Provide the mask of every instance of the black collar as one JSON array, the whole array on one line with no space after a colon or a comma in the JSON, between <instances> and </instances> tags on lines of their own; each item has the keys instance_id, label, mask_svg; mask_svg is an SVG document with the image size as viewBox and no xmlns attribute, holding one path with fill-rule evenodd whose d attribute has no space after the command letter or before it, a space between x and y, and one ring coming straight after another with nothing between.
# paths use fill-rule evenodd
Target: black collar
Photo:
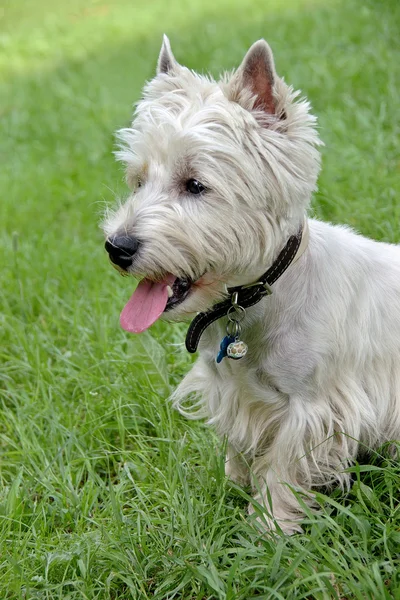
<instances>
[{"instance_id":1,"label":"black collar","mask_svg":"<svg viewBox=\"0 0 400 600\"><path fill-rule=\"evenodd\" d=\"M186 349L191 353L195 353L197 349L200 338L205 329L212 323L226 315L234 300L234 302L244 308L249 307L259 302L264 296L272 293L270 286L285 272L292 262L296 255L301 243L303 231L303 227L301 227L298 233L290 237L287 243L273 264L261 277L258 281L252 284L228 288L229 297L225 300L218 303L206 312L200 313L196 316L190 325L186 337Z\"/></svg>"}]
</instances>

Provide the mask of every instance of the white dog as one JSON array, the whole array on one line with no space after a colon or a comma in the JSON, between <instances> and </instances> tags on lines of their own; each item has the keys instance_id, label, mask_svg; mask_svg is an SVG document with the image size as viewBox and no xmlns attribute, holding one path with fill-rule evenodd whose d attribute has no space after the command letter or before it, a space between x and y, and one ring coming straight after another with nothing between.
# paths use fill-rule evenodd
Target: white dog
<instances>
[{"instance_id":1,"label":"white dog","mask_svg":"<svg viewBox=\"0 0 400 600\"><path fill-rule=\"evenodd\" d=\"M302 490L311 506L313 487L335 483L345 486L350 482L345 470L357 456L360 443L372 448L400 436L400 248L362 238L347 228L305 219L320 167L316 119L309 114L309 105L276 75L272 54L267 43L261 39L250 48L238 70L217 81L195 73L177 63L165 37L159 59L157 76L146 85L131 128L122 130L119 156L127 165L127 180L133 191L124 205L106 216L105 228L109 257L119 269L143 278L120 316L123 328L138 334L160 317L173 321L194 318L187 339L188 350L194 352L200 339L198 360L174 394L175 406L191 418L207 417L220 435L228 438L227 474L237 482L253 482L256 500L266 506L268 528L278 524L287 533L297 530L303 514L294 490Z\"/></svg>"}]
</instances>

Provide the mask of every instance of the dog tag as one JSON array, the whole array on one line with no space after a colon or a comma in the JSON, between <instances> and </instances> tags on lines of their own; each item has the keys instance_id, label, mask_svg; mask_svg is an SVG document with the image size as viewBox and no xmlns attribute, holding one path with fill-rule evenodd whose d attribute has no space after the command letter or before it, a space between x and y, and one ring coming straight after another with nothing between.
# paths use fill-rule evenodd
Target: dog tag
<instances>
[{"instance_id":1,"label":"dog tag","mask_svg":"<svg viewBox=\"0 0 400 600\"><path fill-rule=\"evenodd\" d=\"M247 344L245 342L238 340L232 342L227 346L226 353L227 356L232 359L237 360L243 357L247 354L248 348Z\"/></svg>"},{"instance_id":2,"label":"dog tag","mask_svg":"<svg viewBox=\"0 0 400 600\"><path fill-rule=\"evenodd\" d=\"M235 342L235 338L232 336L228 335L226 336L225 336L221 342L220 347L216 360L217 363L220 363L227 355L227 350L228 346Z\"/></svg>"}]
</instances>

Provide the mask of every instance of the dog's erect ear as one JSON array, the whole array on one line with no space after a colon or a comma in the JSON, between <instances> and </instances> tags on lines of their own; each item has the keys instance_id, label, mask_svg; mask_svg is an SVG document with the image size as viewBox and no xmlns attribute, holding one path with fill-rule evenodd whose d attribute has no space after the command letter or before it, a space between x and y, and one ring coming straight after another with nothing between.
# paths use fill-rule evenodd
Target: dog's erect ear
<instances>
[{"instance_id":1,"label":"dog's erect ear","mask_svg":"<svg viewBox=\"0 0 400 600\"><path fill-rule=\"evenodd\" d=\"M174 56L171 50L170 42L168 38L164 33L163 40L161 49L158 60L157 69L157 74L163 73L167 73L171 71L179 65Z\"/></svg>"},{"instance_id":2,"label":"dog's erect ear","mask_svg":"<svg viewBox=\"0 0 400 600\"><path fill-rule=\"evenodd\" d=\"M276 104L273 92L276 75L272 51L266 41L262 39L256 42L251 46L234 76L234 84L237 89L247 88L251 90L256 97L254 108L261 109L271 114L275 114Z\"/></svg>"}]
</instances>

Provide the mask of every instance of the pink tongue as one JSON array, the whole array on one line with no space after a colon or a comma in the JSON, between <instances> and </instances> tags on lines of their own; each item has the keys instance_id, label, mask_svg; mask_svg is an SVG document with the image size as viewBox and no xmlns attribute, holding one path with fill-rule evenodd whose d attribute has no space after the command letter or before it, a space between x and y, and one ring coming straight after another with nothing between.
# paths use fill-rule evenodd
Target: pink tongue
<instances>
[{"instance_id":1,"label":"pink tongue","mask_svg":"<svg viewBox=\"0 0 400 600\"><path fill-rule=\"evenodd\" d=\"M143 279L139 284L132 296L122 311L120 318L120 324L123 329L132 333L139 333L144 331L154 323L164 311L168 300L168 295L167 286L173 284L176 278L174 275L168 275L163 281L156 283L148 279Z\"/></svg>"}]
</instances>

